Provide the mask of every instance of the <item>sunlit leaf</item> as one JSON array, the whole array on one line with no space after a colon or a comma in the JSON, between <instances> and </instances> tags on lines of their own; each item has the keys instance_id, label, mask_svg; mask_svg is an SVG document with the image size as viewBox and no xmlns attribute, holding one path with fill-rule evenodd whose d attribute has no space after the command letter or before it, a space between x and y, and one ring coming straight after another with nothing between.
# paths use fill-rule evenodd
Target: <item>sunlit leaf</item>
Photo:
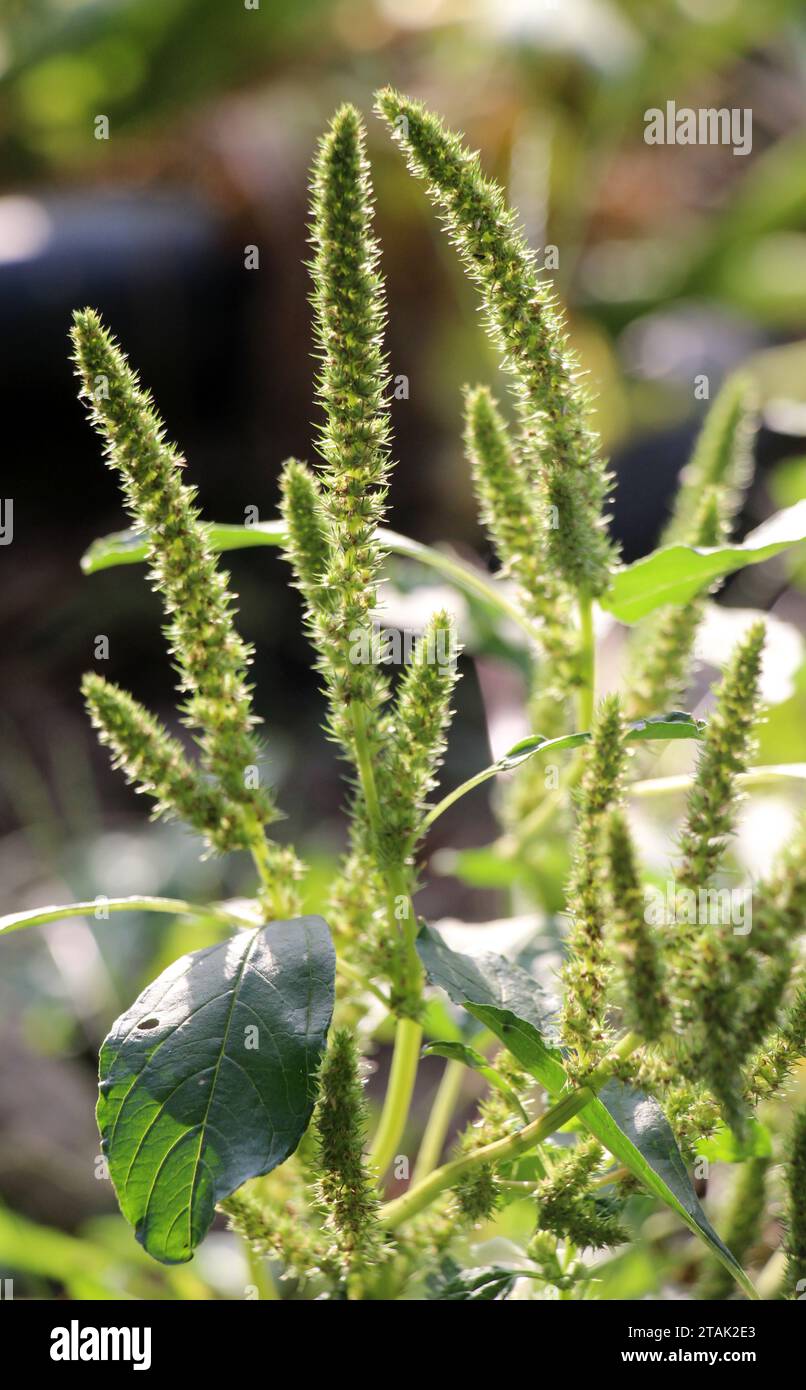
<instances>
[{"instance_id":1,"label":"sunlit leaf","mask_svg":"<svg viewBox=\"0 0 806 1390\"><path fill-rule=\"evenodd\" d=\"M600 600L601 606L624 623L634 623L660 607L669 604L684 605L719 578L746 566L761 563L806 539L806 498L793 506L777 513L745 538L742 543L710 547L699 547L677 544L661 548L615 572L609 588Z\"/></svg>"}]
</instances>

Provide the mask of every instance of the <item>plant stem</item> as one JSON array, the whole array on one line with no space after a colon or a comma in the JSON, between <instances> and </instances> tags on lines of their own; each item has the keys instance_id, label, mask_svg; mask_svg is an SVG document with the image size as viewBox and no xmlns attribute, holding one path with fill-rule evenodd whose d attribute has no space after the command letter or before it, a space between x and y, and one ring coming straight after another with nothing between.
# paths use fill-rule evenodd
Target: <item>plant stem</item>
<instances>
[{"instance_id":1,"label":"plant stem","mask_svg":"<svg viewBox=\"0 0 806 1390\"><path fill-rule=\"evenodd\" d=\"M265 1257L258 1253L246 1239L242 1238L248 1265L250 1279L257 1292L259 1301L277 1301L279 1297L270 1271L265 1261Z\"/></svg>"},{"instance_id":2,"label":"plant stem","mask_svg":"<svg viewBox=\"0 0 806 1390\"><path fill-rule=\"evenodd\" d=\"M806 780L806 763L759 766L736 774L736 784L746 788L763 787L775 787L791 781ZM631 796L647 798L688 791L694 780L692 773L665 777L640 780L627 786L626 791Z\"/></svg>"},{"instance_id":3,"label":"plant stem","mask_svg":"<svg viewBox=\"0 0 806 1390\"><path fill-rule=\"evenodd\" d=\"M451 1120L460 1095L466 1071L464 1063L450 1059L445 1066L422 1138L412 1177L412 1183L417 1184L432 1172L439 1160Z\"/></svg>"},{"instance_id":4,"label":"plant stem","mask_svg":"<svg viewBox=\"0 0 806 1390\"><path fill-rule=\"evenodd\" d=\"M593 622L593 607L591 597L580 593L579 600L580 644L579 653L579 668L582 683L579 692L579 728L586 731L592 728L595 703L595 642Z\"/></svg>"},{"instance_id":5,"label":"plant stem","mask_svg":"<svg viewBox=\"0 0 806 1390\"><path fill-rule=\"evenodd\" d=\"M370 1164L375 1168L378 1178L382 1179L396 1152L405 1127L416 1077L422 1033L420 1025L410 1018L401 1016L397 1021L392 1065L380 1120L369 1155ZM356 761L372 836L377 840L381 825L381 812L366 732L366 711L360 703L354 702L351 710L353 726ZM407 908L403 929L407 948L407 969L412 974L408 983L418 995L421 988L421 970L416 952L416 919L403 869L388 870L389 927L393 931L398 930L397 902L400 897L406 900Z\"/></svg>"},{"instance_id":6,"label":"plant stem","mask_svg":"<svg viewBox=\"0 0 806 1390\"><path fill-rule=\"evenodd\" d=\"M586 1085L562 1098L542 1116L513 1135L484 1146L439 1168L400 1197L387 1203L380 1209L379 1220L384 1227L392 1231L409 1220L432 1202L442 1191L451 1186L465 1173L482 1164L507 1161L530 1149L552 1135L594 1098L594 1092Z\"/></svg>"},{"instance_id":7,"label":"plant stem","mask_svg":"<svg viewBox=\"0 0 806 1390\"><path fill-rule=\"evenodd\" d=\"M585 1077L585 1085L593 1089L597 1090L611 1078L617 1064L630 1056L643 1045L643 1040L640 1035L635 1032L627 1032L603 1060L595 1070Z\"/></svg>"},{"instance_id":8,"label":"plant stem","mask_svg":"<svg viewBox=\"0 0 806 1390\"><path fill-rule=\"evenodd\" d=\"M559 1129L595 1097L597 1089L609 1080L618 1064L642 1046L642 1040L636 1033L628 1032L617 1044L589 1077L585 1079L585 1084L559 1100L543 1115L512 1135L478 1149L435 1170L400 1197L389 1202L380 1209L379 1220L388 1229L395 1229L432 1202L445 1188L453 1185L463 1174L479 1164L507 1161L541 1142Z\"/></svg>"},{"instance_id":9,"label":"plant stem","mask_svg":"<svg viewBox=\"0 0 806 1390\"><path fill-rule=\"evenodd\" d=\"M357 701L352 703L351 710L354 738L356 765L366 806L367 817L374 836L377 837L380 829L381 817L373 767L368 744L366 724L366 711L364 706Z\"/></svg>"},{"instance_id":10,"label":"plant stem","mask_svg":"<svg viewBox=\"0 0 806 1390\"><path fill-rule=\"evenodd\" d=\"M419 833L424 834L442 814L461 798L471 791L497 775L500 770L496 765L490 765L457 787L449 793L436 805L432 807L422 820Z\"/></svg>"},{"instance_id":11,"label":"plant stem","mask_svg":"<svg viewBox=\"0 0 806 1390\"><path fill-rule=\"evenodd\" d=\"M96 917L98 912L147 911L173 915L186 915L202 918L214 918L231 927L236 926L255 928L256 922L218 905L198 905L182 900L168 898L131 896L120 898L100 898L57 906L49 906L23 913L13 913L0 918L0 933L15 931L30 926L41 925L73 917L86 916Z\"/></svg>"},{"instance_id":12,"label":"plant stem","mask_svg":"<svg viewBox=\"0 0 806 1390\"><path fill-rule=\"evenodd\" d=\"M337 962L337 969L340 974L374 995L388 1010L391 1006L389 998L369 979L358 969L340 958Z\"/></svg>"},{"instance_id":13,"label":"plant stem","mask_svg":"<svg viewBox=\"0 0 806 1390\"><path fill-rule=\"evenodd\" d=\"M378 1179L382 1179L397 1150L404 1131L416 1077L422 1034L422 1027L411 1018L401 1017L397 1023L393 1056L389 1080L380 1121L369 1153L369 1163L375 1169Z\"/></svg>"}]
</instances>

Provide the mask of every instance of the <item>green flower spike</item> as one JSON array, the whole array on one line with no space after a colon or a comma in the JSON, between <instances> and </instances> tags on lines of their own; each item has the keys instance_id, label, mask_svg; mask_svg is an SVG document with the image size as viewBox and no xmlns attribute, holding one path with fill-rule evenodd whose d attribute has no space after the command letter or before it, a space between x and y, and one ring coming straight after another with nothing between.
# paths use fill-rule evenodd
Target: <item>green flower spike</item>
<instances>
[{"instance_id":1,"label":"green flower spike","mask_svg":"<svg viewBox=\"0 0 806 1390\"><path fill-rule=\"evenodd\" d=\"M372 202L363 126L354 107L344 106L336 113L318 151L312 180L313 306L321 368L316 388L326 416L318 441L322 460L322 505L328 536L327 560L315 604L316 641L330 702L330 722L334 737L356 758L355 715L361 712L363 740L371 757L378 754L383 739L377 713L388 696L388 681L372 660L354 660L355 642L371 632L377 601L377 578L383 555L375 534L384 514L389 469L390 421L387 395L388 373L382 347L385 309L382 280L378 270L379 249L371 231Z\"/></svg>"},{"instance_id":2,"label":"green flower spike","mask_svg":"<svg viewBox=\"0 0 806 1390\"><path fill-rule=\"evenodd\" d=\"M782 1024L773 1030L747 1064L745 1072L746 1080L745 1093L749 1103L754 1104L777 1095L783 1090L797 1065L806 1055L806 988L801 986L786 1012Z\"/></svg>"},{"instance_id":3,"label":"green flower spike","mask_svg":"<svg viewBox=\"0 0 806 1390\"><path fill-rule=\"evenodd\" d=\"M631 669L626 683L630 693L630 712L635 719L650 716L679 703L689 684L692 652L697 632L705 611L707 596L702 594L681 607L670 606L661 610L648 625L640 624L631 643ZM702 546L716 546L726 538L727 530L721 521L719 497L716 489L709 489L702 496L700 507L691 535L691 544Z\"/></svg>"},{"instance_id":4,"label":"green flower spike","mask_svg":"<svg viewBox=\"0 0 806 1390\"><path fill-rule=\"evenodd\" d=\"M751 385L745 377L736 375L726 383L707 416L689 464L683 472L670 520L661 539L661 544L683 543L695 546L715 546L727 541L752 473L751 446L755 424ZM627 683L631 693L630 712L635 718L651 715L678 702L686 687L692 646L708 600L704 593L682 607L663 609L636 630L631 646L631 671Z\"/></svg>"},{"instance_id":5,"label":"green flower spike","mask_svg":"<svg viewBox=\"0 0 806 1390\"><path fill-rule=\"evenodd\" d=\"M536 502L535 488L510 441L505 423L489 390L481 386L465 393L465 447L470 462L481 514L505 573L518 584L524 610L541 624L540 640L549 664L549 677L555 686L566 689L573 675L573 651L568 602L561 592L547 561L546 526Z\"/></svg>"},{"instance_id":6,"label":"green flower spike","mask_svg":"<svg viewBox=\"0 0 806 1390\"><path fill-rule=\"evenodd\" d=\"M441 211L468 274L480 288L487 326L514 381L521 424L521 448L540 492L538 505L545 508L549 552L553 563L573 591L596 597L606 588L614 551L605 531L602 510L611 480L600 459L598 439L589 422L590 403L580 380L580 365L569 347L550 285L539 278L535 261L499 186L484 175L478 159L422 105L386 88L377 94L376 108L406 156L411 171L427 183L429 195Z\"/></svg>"},{"instance_id":7,"label":"green flower spike","mask_svg":"<svg viewBox=\"0 0 806 1390\"><path fill-rule=\"evenodd\" d=\"M589 1139L580 1141L572 1148L559 1154L554 1160L550 1174L538 1184L535 1195L538 1206L538 1231L553 1233L557 1238L569 1239L580 1248L600 1249L626 1242L628 1234L619 1220L617 1204L597 1196L590 1183L603 1159L603 1150L597 1142Z\"/></svg>"},{"instance_id":8,"label":"green flower spike","mask_svg":"<svg viewBox=\"0 0 806 1390\"><path fill-rule=\"evenodd\" d=\"M285 554L293 569L296 584L306 601L308 622L315 624L315 612L321 584L329 562L329 546L326 521L319 482L305 464L292 459L285 463L281 476L281 512L288 531Z\"/></svg>"},{"instance_id":9,"label":"green flower spike","mask_svg":"<svg viewBox=\"0 0 806 1390\"><path fill-rule=\"evenodd\" d=\"M454 623L448 612L441 611L432 615L401 678L393 709L388 744L379 779L379 791L385 807L383 860L405 865L409 863L419 837L419 827L428 796L437 784L437 773L441 765L451 716L451 697L457 678L458 642Z\"/></svg>"},{"instance_id":10,"label":"green flower spike","mask_svg":"<svg viewBox=\"0 0 806 1390\"><path fill-rule=\"evenodd\" d=\"M727 380L707 415L690 460L682 474L671 517L661 539L663 546L675 543L698 544L718 543L695 540L703 495L713 488L719 500L719 510L722 523L727 529L740 508L752 471L751 449L755 426L755 392L748 378L738 373Z\"/></svg>"},{"instance_id":11,"label":"green flower spike","mask_svg":"<svg viewBox=\"0 0 806 1390\"><path fill-rule=\"evenodd\" d=\"M565 992L561 1036L577 1050L580 1061L589 1064L601 1057L609 1036L605 1021L605 997L610 974L605 938L608 907L606 899L603 836L606 815L617 800L624 761L623 722L618 697L610 694L602 700L594 721L592 742L586 748L584 769L577 799L577 822L571 875L567 893L568 911L573 921L568 941L568 954L563 970Z\"/></svg>"},{"instance_id":12,"label":"green flower spike","mask_svg":"<svg viewBox=\"0 0 806 1390\"><path fill-rule=\"evenodd\" d=\"M665 991L659 945L652 927L646 920L646 902L637 867L634 848L628 824L622 812L612 812L608 824L608 851L612 905L612 927L615 949L623 985L628 1026L647 1042L657 1041L668 1025L668 1000Z\"/></svg>"},{"instance_id":13,"label":"green flower spike","mask_svg":"<svg viewBox=\"0 0 806 1390\"><path fill-rule=\"evenodd\" d=\"M755 963L753 938L735 933L730 921L701 920L700 906L721 860L733 823L738 796L736 776L745 770L753 753L753 731L758 712L758 686L765 629L758 621L737 644L726 671L703 740L681 840L683 862L677 885L695 894L698 907L693 919L675 926L672 987L677 1006L678 1022L691 1072L709 1086L730 1125L739 1132L745 1123L740 1067L770 1019L787 977L776 969L774 978L765 975L761 1013L757 987L751 1003L746 987Z\"/></svg>"},{"instance_id":14,"label":"green flower spike","mask_svg":"<svg viewBox=\"0 0 806 1390\"><path fill-rule=\"evenodd\" d=\"M155 816L178 816L205 838L211 848L220 852L249 848L249 838L245 831L239 807L229 801L215 783L205 781L186 757L180 743L169 735L160 722L126 692L98 675L89 672L83 679L82 690L93 725L99 733L100 741L112 750L115 766L123 770L129 782L155 799Z\"/></svg>"},{"instance_id":15,"label":"green flower spike","mask_svg":"<svg viewBox=\"0 0 806 1390\"><path fill-rule=\"evenodd\" d=\"M334 1033L322 1065L320 1076L320 1096L315 1118L315 1129L318 1142L317 1166L319 1173L317 1194L327 1213L327 1227L335 1233L338 1251L348 1270L358 1263L377 1258L381 1248L380 1231L376 1218L378 1200L375 1185L364 1160L364 1147L367 1125L367 1109L360 1077L358 1054L353 1036L346 1028Z\"/></svg>"},{"instance_id":16,"label":"green flower spike","mask_svg":"<svg viewBox=\"0 0 806 1390\"><path fill-rule=\"evenodd\" d=\"M166 442L164 427L126 359L93 310L76 312L73 331L74 357L92 421L105 441L107 462L120 475L126 505L137 526L148 532L150 574L170 617L167 633L180 679L180 689L187 694L184 710L188 726L198 730L205 768L215 776L228 799L240 806L245 818L254 828L276 820L279 814L268 791L259 786L260 750L252 728L256 724L246 672L252 653L233 627L233 601L194 503L195 492L181 481L182 457Z\"/></svg>"},{"instance_id":17,"label":"green flower spike","mask_svg":"<svg viewBox=\"0 0 806 1390\"><path fill-rule=\"evenodd\" d=\"M686 823L680 839L682 864L677 876L680 886L697 891L708 884L720 862L732 827L735 808L739 798L736 777L746 770L753 752L753 731L758 715L758 687L765 634L764 622L756 622L737 644L724 675L700 750L695 779L688 799Z\"/></svg>"}]
</instances>

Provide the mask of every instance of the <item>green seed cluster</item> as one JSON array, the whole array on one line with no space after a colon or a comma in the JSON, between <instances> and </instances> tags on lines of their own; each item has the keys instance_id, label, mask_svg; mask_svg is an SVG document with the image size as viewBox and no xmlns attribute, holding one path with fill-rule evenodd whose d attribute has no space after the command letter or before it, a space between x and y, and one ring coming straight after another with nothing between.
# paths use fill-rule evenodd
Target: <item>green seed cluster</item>
<instances>
[{"instance_id":1,"label":"green seed cluster","mask_svg":"<svg viewBox=\"0 0 806 1390\"><path fill-rule=\"evenodd\" d=\"M605 590L614 552L605 532L602 511L610 480L599 456L598 439L588 423L590 407L577 359L569 347L550 287L539 278L535 261L499 186L483 174L478 157L422 105L387 88L378 94L376 108L406 156L411 171L427 182L429 195L438 206L468 274L481 291L486 324L514 381L521 424L521 447L534 477L547 518L558 518L547 530L549 555L571 590L596 595Z\"/></svg>"},{"instance_id":2,"label":"green seed cluster","mask_svg":"<svg viewBox=\"0 0 806 1390\"><path fill-rule=\"evenodd\" d=\"M662 545L678 543L694 544L703 496L713 490L719 499L720 515L724 525L728 527L740 508L752 470L751 449L755 426L755 394L751 381L741 373L727 379L706 417L691 458L683 472L670 519L662 535Z\"/></svg>"},{"instance_id":3,"label":"green seed cluster","mask_svg":"<svg viewBox=\"0 0 806 1390\"><path fill-rule=\"evenodd\" d=\"M726 541L741 505L751 474L751 443L755 425L752 386L745 377L737 375L728 380L707 415L691 459L683 473L669 522L662 536L662 545L681 543L696 546L716 546ZM679 608L665 608L637 627L632 643L628 685L631 692L630 711L636 718L657 713L678 702L687 685L694 640L706 606L706 593Z\"/></svg>"},{"instance_id":4,"label":"green seed cluster","mask_svg":"<svg viewBox=\"0 0 806 1390\"><path fill-rule=\"evenodd\" d=\"M569 1239L580 1248L599 1249L622 1243L628 1239L628 1234L619 1219L620 1201L598 1196L591 1187L591 1180L600 1168L604 1154L600 1145L593 1139L578 1142L569 1150L558 1153L553 1159L550 1174L537 1185L535 1195L538 1207L538 1231Z\"/></svg>"},{"instance_id":5,"label":"green seed cluster","mask_svg":"<svg viewBox=\"0 0 806 1390\"><path fill-rule=\"evenodd\" d=\"M456 669L456 636L446 613L433 615L392 698L390 679L378 661L373 642L379 568L384 557L376 535L386 502L390 437L386 366L381 343L385 314L377 245L371 231L372 201L362 122L352 106L338 110L319 148L313 175L312 223L315 329L321 362L318 390L325 418L319 441L323 464L319 479L295 459L285 465L282 480L282 510L288 528L287 555L306 606L306 619L328 699L329 729L356 769L350 854L333 893L331 917L352 959L390 982L395 1010L414 1015L420 1010L419 966L415 973L406 931L394 919L398 899L414 888L413 856L424 806L442 759Z\"/></svg>"},{"instance_id":6,"label":"green seed cluster","mask_svg":"<svg viewBox=\"0 0 806 1390\"><path fill-rule=\"evenodd\" d=\"M360 1077L357 1048L352 1034L346 1029L339 1029L333 1035L322 1065L320 1077L320 1096L315 1117L317 1143L318 1195L327 1213L326 1227L335 1234L337 1249L347 1268L377 1258L382 1244L376 1217L378 1201L375 1185L364 1160L364 1144L367 1127L367 1109Z\"/></svg>"},{"instance_id":7,"label":"green seed cluster","mask_svg":"<svg viewBox=\"0 0 806 1390\"><path fill-rule=\"evenodd\" d=\"M610 695L602 701L596 713L591 741L586 750L584 770L577 800L577 822L571 875L567 890L567 903L572 922L568 943L568 954L563 970L565 993L562 1020L562 1036L567 1043L576 1048L580 1061L591 1062L600 1056L609 1038L604 1013L610 970L605 932L608 914L604 838L605 818L618 797L624 761L624 727L618 696Z\"/></svg>"},{"instance_id":8,"label":"green seed cluster","mask_svg":"<svg viewBox=\"0 0 806 1390\"><path fill-rule=\"evenodd\" d=\"M749 1102L755 1104L780 1093L791 1076L797 1064L806 1054L806 988L801 986L785 1013L782 1022L770 1034L751 1058L746 1068L746 1095Z\"/></svg>"},{"instance_id":9,"label":"green seed cluster","mask_svg":"<svg viewBox=\"0 0 806 1390\"><path fill-rule=\"evenodd\" d=\"M261 760L246 673L253 652L238 634L233 623L234 597L228 592L228 576L220 570L194 502L195 491L181 481L183 458L166 442L164 427L126 359L94 311L88 309L75 314L73 333L74 358L92 421L104 440L107 462L120 476L126 505L135 522L147 535L151 577L169 616L167 634L185 698L184 713L188 726L198 731L204 767L215 776L227 798L241 807L245 818L262 826L279 817L269 792L260 788L257 772Z\"/></svg>"},{"instance_id":10,"label":"green seed cluster","mask_svg":"<svg viewBox=\"0 0 806 1390\"><path fill-rule=\"evenodd\" d=\"M250 847L239 807L229 801L216 784L203 778L197 769L186 757L180 742L172 738L156 718L123 689L93 673L89 673L83 678L82 689L90 717L102 743L111 749L115 766L123 770L128 781L155 800L154 816L179 817L206 839L210 846L220 851Z\"/></svg>"},{"instance_id":11,"label":"green seed cluster","mask_svg":"<svg viewBox=\"0 0 806 1390\"><path fill-rule=\"evenodd\" d=\"M547 562L547 522L537 504L535 488L508 435L506 425L487 387L478 387L465 394L465 442L481 514L504 570L518 585L524 611L540 623L540 640L549 665L550 678L558 694L571 683L573 671L569 604Z\"/></svg>"},{"instance_id":12,"label":"green seed cluster","mask_svg":"<svg viewBox=\"0 0 806 1390\"><path fill-rule=\"evenodd\" d=\"M409 863L417 842L423 812L429 795L437 783L437 773L442 763L451 716L451 699L456 679L457 640L453 620L446 611L437 611L429 620L423 635L416 643L412 657L401 678L396 696L378 781L379 792L384 810L382 862L404 865Z\"/></svg>"},{"instance_id":13,"label":"green seed cluster","mask_svg":"<svg viewBox=\"0 0 806 1390\"><path fill-rule=\"evenodd\" d=\"M312 264L314 325L321 366L316 388L325 413L318 446L323 460L322 504L329 541L316 606L317 643L330 699L331 724L335 737L349 749L353 740L348 717L351 704L360 703L369 713L371 747L377 743L372 726L388 694L388 682L375 664L350 660L353 634L370 629L377 603L377 578L383 555L375 533L383 518L390 465L390 421L387 386L388 372L382 346L385 311L383 282L378 269L379 249L372 232L372 200L363 126L355 108L346 105L337 112L319 148L313 172L311 237L315 252Z\"/></svg>"},{"instance_id":14,"label":"green seed cluster","mask_svg":"<svg viewBox=\"0 0 806 1390\"><path fill-rule=\"evenodd\" d=\"M630 711L637 718L653 715L678 703L689 685L693 645L707 604L707 595L701 595L682 606L661 609L649 626L639 625L631 645L631 667L629 675ZM715 488L704 492L691 535L691 544L701 546L716 546L725 538L727 532L720 515L719 497Z\"/></svg>"},{"instance_id":15,"label":"green seed cluster","mask_svg":"<svg viewBox=\"0 0 806 1390\"><path fill-rule=\"evenodd\" d=\"M281 511L287 530L285 553L293 569L294 580L308 606L309 621L328 567L330 546L319 480L304 463L291 459L284 464L281 476Z\"/></svg>"},{"instance_id":16,"label":"green seed cluster","mask_svg":"<svg viewBox=\"0 0 806 1390\"><path fill-rule=\"evenodd\" d=\"M608 824L608 843L609 883L612 906L611 926L616 958L626 1003L625 1014L628 1026L648 1042L656 1041L669 1025L669 1003L664 984L664 974L660 948L653 929L646 919L646 904L629 827L623 813L616 811L611 814Z\"/></svg>"},{"instance_id":17,"label":"green seed cluster","mask_svg":"<svg viewBox=\"0 0 806 1390\"><path fill-rule=\"evenodd\" d=\"M752 937L736 934L730 921L695 920L674 927L673 985L679 1031L684 1042L689 1074L702 1080L719 1102L729 1123L739 1130L744 1122L741 1076L742 1063L774 1017L774 1006L788 977L776 962L773 979L765 975L760 987ZM745 770L753 752L753 731L758 712L758 686L765 629L757 622L738 643L725 672L702 744L680 843L683 857L677 885L697 894L698 904L714 878L732 829L738 797L736 775Z\"/></svg>"},{"instance_id":18,"label":"green seed cluster","mask_svg":"<svg viewBox=\"0 0 806 1390\"><path fill-rule=\"evenodd\" d=\"M513 1133L521 1122L515 1114L510 1100L498 1089L489 1091L480 1103L478 1118L463 1131L458 1141L457 1153L466 1155ZM494 1215L500 1200L500 1192L495 1181L494 1171L489 1164L482 1164L462 1175L454 1190L456 1202L452 1210L453 1220L458 1215L474 1225ZM531 1079L520 1067L510 1053L503 1049L495 1057L495 1067L514 1093L522 1099L530 1089Z\"/></svg>"},{"instance_id":19,"label":"green seed cluster","mask_svg":"<svg viewBox=\"0 0 806 1390\"><path fill-rule=\"evenodd\" d=\"M737 775L747 769L754 750L753 732L758 716L758 687L765 634L764 623L756 622L738 643L723 678L701 747L694 782L688 798L686 822L680 838L682 864L677 876L680 886L696 890L707 885L718 867L731 831L739 795L736 781Z\"/></svg>"}]
</instances>

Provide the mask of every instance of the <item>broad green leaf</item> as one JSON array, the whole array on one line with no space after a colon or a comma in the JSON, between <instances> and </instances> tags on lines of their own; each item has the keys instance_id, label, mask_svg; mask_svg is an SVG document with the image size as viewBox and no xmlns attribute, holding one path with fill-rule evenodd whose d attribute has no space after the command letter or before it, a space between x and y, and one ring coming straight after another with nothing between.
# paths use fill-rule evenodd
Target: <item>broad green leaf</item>
<instances>
[{"instance_id":1,"label":"broad green leaf","mask_svg":"<svg viewBox=\"0 0 806 1390\"><path fill-rule=\"evenodd\" d=\"M744 567L760 563L806 539L806 498L793 506L779 512L749 534L741 544L701 547L678 544L663 547L614 573L609 588L600 600L600 605L624 623L634 623L663 605L684 605L719 578Z\"/></svg>"},{"instance_id":2,"label":"broad green leaf","mask_svg":"<svg viewBox=\"0 0 806 1390\"><path fill-rule=\"evenodd\" d=\"M722 1123L709 1138L700 1140L696 1145L696 1150L699 1155L713 1162L739 1163L753 1157L772 1157L772 1136L768 1128L754 1117L750 1117L746 1125L746 1132L741 1140L726 1126Z\"/></svg>"},{"instance_id":3,"label":"broad green leaf","mask_svg":"<svg viewBox=\"0 0 806 1390\"><path fill-rule=\"evenodd\" d=\"M333 1010L335 958L327 924L317 916L272 924L182 957L152 982L115 1025L101 1048L98 1124L121 1209L148 1253L167 1264L188 1261L212 1222L216 1204L250 1178L272 1171L295 1150L309 1123L314 1101L315 1078Z\"/></svg>"},{"instance_id":4,"label":"broad green leaf","mask_svg":"<svg viewBox=\"0 0 806 1390\"><path fill-rule=\"evenodd\" d=\"M421 833L425 832L445 811L463 796L499 774L513 770L539 753L555 753L580 747L592 739L592 731L580 731L547 740L539 734L530 735L518 742L500 758L449 793L427 813L422 822ZM663 715L648 717L629 724L625 734L625 742L697 739L702 738L706 724L684 711L671 711Z\"/></svg>"},{"instance_id":5,"label":"broad green leaf","mask_svg":"<svg viewBox=\"0 0 806 1390\"><path fill-rule=\"evenodd\" d=\"M431 547L382 526L377 531L377 538L382 547L393 554L417 562L430 570L437 572L470 598L482 601L519 626L532 641L538 635L527 617L510 599L501 583L483 570L464 562L451 553ZM144 532L132 529L111 534L93 542L80 560L84 574L92 574L111 567L144 562L148 556L147 537ZM286 542L287 532L282 519L248 526L211 522L206 527L213 547L219 551L268 546L277 548Z\"/></svg>"},{"instance_id":6,"label":"broad green leaf","mask_svg":"<svg viewBox=\"0 0 806 1390\"><path fill-rule=\"evenodd\" d=\"M139 912L146 911L177 915L188 915L203 918L217 918L227 922L230 926L243 923L246 919L236 910L229 911L227 904L204 906L170 898L132 896L120 898L107 898L102 896L92 900L49 906L17 912L0 917L0 934L13 932L30 926L41 925L76 916L92 916L101 921L106 912L134 911Z\"/></svg>"},{"instance_id":7,"label":"broad green leaf","mask_svg":"<svg viewBox=\"0 0 806 1390\"><path fill-rule=\"evenodd\" d=\"M426 1044L422 1049L422 1056L434 1055L463 1063L467 1067L477 1072L495 1089L505 1096L512 1108L526 1121L528 1117L515 1091L483 1055L467 1044L452 1040L437 1040Z\"/></svg>"},{"instance_id":8,"label":"broad green leaf","mask_svg":"<svg viewBox=\"0 0 806 1390\"><path fill-rule=\"evenodd\" d=\"M542 992L526 972L502 958L489 955L473 958L454 952L428 927L421 932L416 945L430 982L444 989L455 1003L462 1003L471 1014L495 1033L519 1061L552 1095L559 1095L568 1084L561 1051L545 1014ZM593 1135L656 1196L673 1209L723 1263L750 1298L757 1296L743 1270L709 1223L695 1193L668 1122L655 1099L613 1080L604 1085L598 1096L580 1111L577 1119Z\"/></svg>"}]
</instances>

